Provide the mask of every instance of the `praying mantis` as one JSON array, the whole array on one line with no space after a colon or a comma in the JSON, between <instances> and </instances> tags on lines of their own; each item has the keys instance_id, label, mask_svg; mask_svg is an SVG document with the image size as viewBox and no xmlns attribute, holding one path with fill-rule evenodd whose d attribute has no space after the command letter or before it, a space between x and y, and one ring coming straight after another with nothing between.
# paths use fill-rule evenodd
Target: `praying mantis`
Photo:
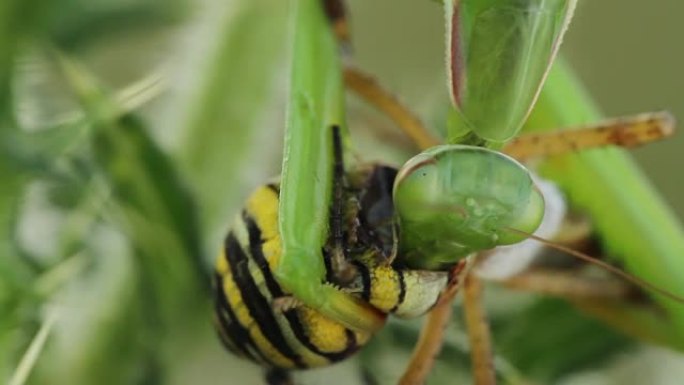
<instances>
[{"instance_id":1,"label":"praying mantis","mask_svg":"<svg viewBox=\"0 0 684 385\"><path fill-rule=\"evenodd\" d=\"M422 384L429 372L431 358L439 351L441 331L448 321L453 297L462 285L465 293L466 317L472 345L474 378L478 385L495 383L485 318L478 304L481 288L477 277L470 273L480 253L499 246L517 243L532 236L542 221L545 199L526 168L497 149L521 158L545 156L612 143L629 146L670 134L673 120L666 114L652 114L600 124L575 133L521 137L511 142L527 119L546 79L577 1L522 1L514 3L476 0L446 1L448 82L455 111L448 126L447 145L439 145L412 115L361 73L350 68L343 73L337 53L339 46L319 1L298 0L294 14L294 47L282 177L278 185L269 185L271 192L256 192L237 221L218 260L215 284L218 331L228 348L274 368L306 368L344 359L383 325L388 314L401 307L405 296L422 287L421 277L397 290L378 280L379 270L386 267L399 276L416 271L442 272L440 294L420 292L418 296L432 308L412 360L400 384ZM381 263L368 255L352 256L357 230L345 229L345 218L359 213L345 211L345 186L365 191L375 186L345 181L344 147L349 145L343 95L343 76L349 86L385 112L425 150L405 164L389 182L394 184L391 229L390 252ZM670 280L660 288L623 273L623 277L657 292L656 300L671 311L672 323L678 323L678 286ZM554 95L541 95L548 116L533 115L528 125L569 125L554 115ZM347 29L339 1L324 3L339 39L345 40ZM392 308L382 309L373 291L401 292ZM315 341L318 332L347 341L336 349ZM553 82L568 81L562 69L551 75ZM561 251L607 266L591 258L556 245ZM361 231L380 232L380 228L356 224ZM329 361L316 361L307 355L327 356ZM250 299L258 297L266 308L257 307ZM319 324L332 321L333 325L318 330ZM292 315L303 308L307 314Z\"/></svg>"}]
</instances>

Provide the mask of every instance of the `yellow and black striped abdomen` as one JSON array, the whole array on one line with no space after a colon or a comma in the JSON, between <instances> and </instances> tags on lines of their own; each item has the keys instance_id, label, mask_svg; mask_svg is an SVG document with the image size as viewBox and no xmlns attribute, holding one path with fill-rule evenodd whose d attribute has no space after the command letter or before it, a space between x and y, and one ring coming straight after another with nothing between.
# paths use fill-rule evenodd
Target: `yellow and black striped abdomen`
<instances>
[{"instance_id":1,"label":"yellow and black striped abdomen","mask_svg":"<svg viewBox=\"0 0 684 385\"><path fill-rule=\"evenodd\" d=\"M260 188L250 197L244 210L237 216L218 259L214 279L216 324L217 330L224 345L235 354L252 360L265 366L289 369L324 366L343 359L352 354L370 338L369 334L351 331L340 324L303 305L287 310L273 310L273 300L288 295L275 280L271 270L277 265L281 254L281 243L278 234L278 192L276 186L268 185Z\"/></svg>"}]
</instances>

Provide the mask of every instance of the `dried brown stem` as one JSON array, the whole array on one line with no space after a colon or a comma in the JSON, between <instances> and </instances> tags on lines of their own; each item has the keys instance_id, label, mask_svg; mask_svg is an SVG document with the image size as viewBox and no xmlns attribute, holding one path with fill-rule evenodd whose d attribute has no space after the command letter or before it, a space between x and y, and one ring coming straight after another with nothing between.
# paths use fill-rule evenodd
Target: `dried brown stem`
<instances>
[{"instance_id":1,"label":"dried brown stem","mask_svg":"<svg viewBox=\"0 0 684 385\"><path fill-rule=\"evenodd\" d=\"M496 380L493 358L491 337L487 317L482 305L482 284L479 278L473 274L469 274L466 278L464 288L464 301L465 317L470 343L473 374L476 385L496 385Z\"/></svg>"}]
</instances>

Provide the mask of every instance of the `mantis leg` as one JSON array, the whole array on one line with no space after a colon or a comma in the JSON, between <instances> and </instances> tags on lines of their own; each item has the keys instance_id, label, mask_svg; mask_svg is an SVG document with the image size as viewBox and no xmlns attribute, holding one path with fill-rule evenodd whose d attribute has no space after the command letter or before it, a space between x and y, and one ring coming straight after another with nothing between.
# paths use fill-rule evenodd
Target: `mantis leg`
<instances>
[{"instance_id":1,"label":"mantis leg","mask_svg":"<svg viewBox=\"0 0 684 385\"><path fill-rule=\"evenodd\" d=\"M452 314L452 306L455 295L437 304L429 313L421 329L419 339L417 344L413 351L410 361L398 383L400 385L423 385L434 364L434 360L441 350L445 329L448 325Z\"/></svg>"},{"instance_id":2,"label":"mantis leg","mask_svg":"<svg viewBox=\"0 0 684 385\"><path fill-rule=\"evenodd\" d=\"M463 281L467 277L471 263L464 259L462 262L455 266L451 273L451 278L448 286L443 292L441 297L437 303L428 314L419 335L419 339L414 349L410 360L402 376L399 381L399 385L419 385L424 384L434 364L434 361L441 349L444 337L444 332L450 321L453 311L453 302Z\"/></svg>"},{"instance_id":3,"label":"mantis leg","mask_svg":"<svg viewBox=\"0 0 684 385\"><path fill-rule=\"evenodd\" d=\"M576 272L550 269L533 269L500 282L505 286L512 289L530 291L541 294L559 297L571 300L580 300L623 301L634 295L634 289L625 282L614 279L601 279L578 276Z\"/></svg>"},{"instance_id":4,"label":"mantis leg","mask_svg":"<svg viewBox=\"0 0 684 385\"><path fill-rule=\"evenodd\" d=\"M350 51L350 32L344 0L323 0L325 12L332 26L333 31L339 43L344 51Z\"/></svg>"},{"instance_id":5,"label":"mantis leg","mask_svg":"<svg viewBox=\"0 0 684 385\"><path fill-rule=\"evenodd\" d=\"M387 116L421 149L425 149L436 145L440 143L421 122L420 119L407 108L391 93L383 88L378 82L369 75L356 68L347 66L344 70L344 81L346 86Z\"/></svg>"},{"instance_id":6,"label":"mantis leg","mask_svg":"<svg viewBox=\"0 0 684 385\"><path fill-rule=\"evenodd\" d=\"M535 157L544 157L578 151L584 149L614 145L625 147L633 147L668 137L674 133L674 119L669 113L663 112L641 114L631 117L608 120L597 124L577 129L556 131L542 134L532 134L520 136L507 144L504 148L503 152L519 160L524 160Z\"/></svg>"},{"instance_id":7,"label":"mantis leg","mask_svg":"<svg viewBox=\"0 0 684 385\"><path fill-rule=\"evenodd\" d=\"M580 275L576 271L545 267L534 269L499 282L509 288L557 297L570 301L573 305L587 314L601 320L615 329L641 340L666 345L671 338L672 332L662 316L660 309L647 302L641 293L632 285L625 281L617 279L602 279ZM588 239L593 231L586 221L569 221L565 225L560 237L556 237L555 241L565 246L569 246L576 250L585 250L595 248Z\"/></svg>"},{"instance_id":8,"label":"mantis leg","mask_svg":"<svg viewBox=\"0 0 684 385\"><path fill-rule=\"evenodd\" d=\"M633 287L625 282L617 280L601 280L578 276L574 273L555 270L534 270L511 278L501 282L504 286L518 290L524 290L562 298L569 301L577 308L609 325L613 328L638 339L666 346L671 340L672 331L663 319L661 311L647 303L639 301L643 299L635 292Z\"/></svg>"},{"instance_id":9,"label":"mantis leg","mask_svg":"<svg viewBox=\"0 0 684 385\"><path fill-rule=\"evenodd\" d=\"M482 305L482 284L479 278L473 274L469 274L466 278L464 288L464 306L466 323L470 345L474 383L477 385L492 385L496 383L492 350L491 336L487 317Z\"/></svg>"},{"instance_id":10,"label":"mantis leg","mask_svg":"<svg viewBox=\"0 0 684 385\"><path fill-rule=\"evenodd\" d=\"M551 267L536 267L498 282L511 289L529 291L541 294L564 298L570 300L598 300L603 301L607 300L620 301L627 299L635 293L628 283L617 279L604 279L581 276L575 271ZM584 218L571 218L566 217L561 230L554 238L554 242L573 249L591 253L599 252L591 239L593 230L589 221Z\"/></svg>"},{"instance_id":11,"label":"mantis leg","mask_svg":"<svg viewBox=\"0 0 684 385\"><path fill-rule=\"evenodd\" d=\"M451 319L453 301L456 296L456 291L453 294L443 297L429 313L420 331L420 336L411 356L411 359L399 381L399 385L422 385L432 369L435 359L442 348L442 342L444 338L444 332Z\"/></svg>"},{"instance_id":12,"label":"mantis leg","mask_svg":"<svg viewBox=\"0 0 684 385\"><path fill-rule=\"evenodd\" d=\"M420 119L409 109L404 106L393 94L384 88L370 75L351 65L347 65L343 71L345 85L363 99L375 107L398 125L398 126L419 148L425 149L440 143L422 123ZM324 5L328 19L332 26L337 40L344 55L350 53L350 34L344 0L324 0Z\"/></svg>"}]
</instances>

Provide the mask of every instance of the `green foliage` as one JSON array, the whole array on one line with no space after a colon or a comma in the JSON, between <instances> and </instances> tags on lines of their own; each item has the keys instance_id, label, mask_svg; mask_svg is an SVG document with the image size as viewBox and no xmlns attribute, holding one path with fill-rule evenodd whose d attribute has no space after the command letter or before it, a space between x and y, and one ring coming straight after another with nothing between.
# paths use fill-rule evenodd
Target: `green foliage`
<instances>
[{"instance_id":1,"label":"green foliage","mask_svg":"<svg viewBox=\"0 0 684 385\"><path fill-rule=\"evenodd\" d=\"M5 2L9 22L1 25L12 33L2 35L7 42L0 79L34 76L25 70L19 58L30 53L29 60L62 72L64 88L56 92L66 97L75 94L81 106L79 113L33 133L16 126L15 94L10 93L9 81L3 83L2 163L3 182L0 203L3 224L0 266L0 325L0 379L8 379L48 311L57 315L46 347L38 352L38 364L29 377L29 383L158 383L171 381L169 375L177 366L177 358L198 335L205 335L209 313L208 277L202 243L204 233L198 219L198 208L205 209L184 180L187 174L206 180L206 165L172 157L158 144L144 120L129 111L129 100L121 101L74 58L54 54L54 47L72 49L88 44L91 52L96 43L117 35L122 20L148 30L169 22L169 15L183 11L179 2L108 2L95 4L63 1L58 12L43 16L33 30L16 22L28 10ZM205 116L187 131L197 130L198 124L203 132L190 132L191 137L207 135L217 147L190 149L217 161L231 146L236 160L226 164L238 166L241 152L251 147L230 142L243 141L253 129L277 61L260 60L260 55L271 54L270 38L244 45L238 36L258 36L259 27L284 25L285 15L267 6L244 4L243 10L252 19L233 25L233 20L243 20L227 11L222 21L226 44L219 42L214 71L196 82L215 89L200 107L205 108L213 101L218 111L239 92L253 112L251 120L243 108L212 114L199 112ZM50 209L59 216L57 227L50 230L53 245L46 255L34 253L36 236L19 234L27 207L26 194L39 184ZM254 61L266 64L255 80L263 80L264 87L248 92L249 78L242 88L228 86ZM216 162L213 177L221 181L222 162ZM239 122L240 129L225 130L225 122ZM207 197L211 186L194 184ZM222 191L214 191L214 201L225 197ZM216 87L216 76L224 76L224 83ZM230 184L219 184L237 196ZM214 136L217 132L224 133L220 141ZM227 207L225 217L234 207Z\"/></svg>"}]
</instances>

